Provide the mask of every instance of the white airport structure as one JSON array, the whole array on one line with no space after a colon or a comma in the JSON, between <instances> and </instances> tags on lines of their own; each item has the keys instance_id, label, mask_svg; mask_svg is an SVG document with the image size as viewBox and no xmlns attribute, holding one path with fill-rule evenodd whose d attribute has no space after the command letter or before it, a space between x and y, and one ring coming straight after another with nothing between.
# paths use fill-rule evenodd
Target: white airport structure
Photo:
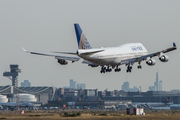
<instances>
[{"instance_id":1,"label":"white airport structure","mask_svg":"<svg viewBox=\"0 0 180 120\"><path fill-rule=\"evenodd\" d=\"M18 95L19 98L19 102L37 102L37 97L36 99L35 95L29 94L25 94L21 93L23 94L15 94L13 98L12 97L11 102L16 102L17 98Z\"/></svg>"},{"instance_id":2,"label":"white airport structure","mask_svg":"<svg viewBox=\"0 0 180 120\"><path fill-rule=\"evenodd\" d=\"M4 103L8 102L8 100L7 96L4 95L0 95L0 103Z\"/></svg>"}]
</instances>

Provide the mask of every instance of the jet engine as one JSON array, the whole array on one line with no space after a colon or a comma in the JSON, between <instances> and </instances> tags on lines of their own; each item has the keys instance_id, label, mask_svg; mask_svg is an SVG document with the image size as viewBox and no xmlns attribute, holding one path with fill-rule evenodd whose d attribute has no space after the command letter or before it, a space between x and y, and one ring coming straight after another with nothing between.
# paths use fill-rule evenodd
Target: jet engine
<instances>
[{"instance_id":1,"label":"jet engine","mask_svg":"<svg viewBox=\"0 0 180 120\"><path fill-rule=\"evenodd\" d=\"M150 67L151 66L155 65L156 61L153 59L148 59L150 60L146 61L146 65L147 63Z\"/></svg>"},{"instance_id":2,"label":"jet engine","mask_svg":"<svg viewBox=\"0 0 180 120\"><path fill-rule=\"evenodd\" d=\"M166 62L170 59L169 58L167 55L163 55L159 57L159 60L162 62Z\"/></svg>"},{"instance_id":3,"label":"jet engine","mask_svg":"<svg viewBox=\"0 0 180 120\"><path fill-rule=\"evenodd\" d=\"M64 65L68 64L68 61L62 59L58 59L58 63L62 65Z\"/></svg>"}]
</instances>

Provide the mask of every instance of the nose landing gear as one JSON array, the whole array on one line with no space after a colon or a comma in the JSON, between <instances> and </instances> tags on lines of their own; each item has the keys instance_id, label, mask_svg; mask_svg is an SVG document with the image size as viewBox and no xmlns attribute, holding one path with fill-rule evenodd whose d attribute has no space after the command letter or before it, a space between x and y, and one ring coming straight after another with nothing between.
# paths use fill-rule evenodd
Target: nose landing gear
<instances>
[{"instance_id":1,"label":"nose landing gear","mask_svg":"<svg viewBox=\"0 0 180 120\"><path fill-rule=\"evenodd\" d=\"M142 67L139 61L139 65L137 67L138 69L142 69Z\"/></svg>"}]
</instances>

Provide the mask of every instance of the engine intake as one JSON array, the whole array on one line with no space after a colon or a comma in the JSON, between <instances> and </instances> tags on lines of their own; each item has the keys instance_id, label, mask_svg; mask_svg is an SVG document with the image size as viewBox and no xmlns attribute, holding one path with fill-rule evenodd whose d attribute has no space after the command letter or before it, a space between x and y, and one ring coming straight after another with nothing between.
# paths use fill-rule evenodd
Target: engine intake
<instances>
[{"instance_id":1,"label":"engine intake","mask_svg":"<svg viewBox=\"0 0 180 120\"><path fill-rule=\"evenodd\" d=\"M68 63L68 61L62 59L58 59L58 63L62 65L67 65Z\"/></svg>"},{"instance_id":2,"label":"engine intake","mask_svg":"<svg viewBox=\"0 0 180 120\"><path fill-rule=\"evenodd\" d=\"M170 59L169 58L167 55L163 55L159 57L159 60L162 62L166 62Z\"/></svg>"},{"instance_id":3,"label":"engine intake","mask_svg":"<svg viewBox=\"0 0 180 120\"><path fill-rule=\"evenodd\" d=\"M147 63L150 67L151 66L155 65L156 61L153 59L148 59L150 60L146 61L146 65Z\"/></svg>"}]
</instances>

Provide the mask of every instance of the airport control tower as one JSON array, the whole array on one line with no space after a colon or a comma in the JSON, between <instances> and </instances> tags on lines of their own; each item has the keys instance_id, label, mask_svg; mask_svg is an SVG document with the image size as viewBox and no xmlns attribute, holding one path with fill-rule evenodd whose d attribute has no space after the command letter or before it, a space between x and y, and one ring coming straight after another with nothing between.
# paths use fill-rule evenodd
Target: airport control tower
<instances>
[{"instance_id":1,"label":"airport control tower","mask_svg":"<svg viewBox=\"0 0 180 120\"><path fill-rule=\"evenodd\" d=\"M17 79L18 73L22 72L21 71L18 67L18 65L10 65L10 70L11 68L10 72L5 72L4 71L3 76L8 77L11 81L12 79L12 86L16 86L17 88L18 84L18 77Z\"/></svg>"}]
</instances>

